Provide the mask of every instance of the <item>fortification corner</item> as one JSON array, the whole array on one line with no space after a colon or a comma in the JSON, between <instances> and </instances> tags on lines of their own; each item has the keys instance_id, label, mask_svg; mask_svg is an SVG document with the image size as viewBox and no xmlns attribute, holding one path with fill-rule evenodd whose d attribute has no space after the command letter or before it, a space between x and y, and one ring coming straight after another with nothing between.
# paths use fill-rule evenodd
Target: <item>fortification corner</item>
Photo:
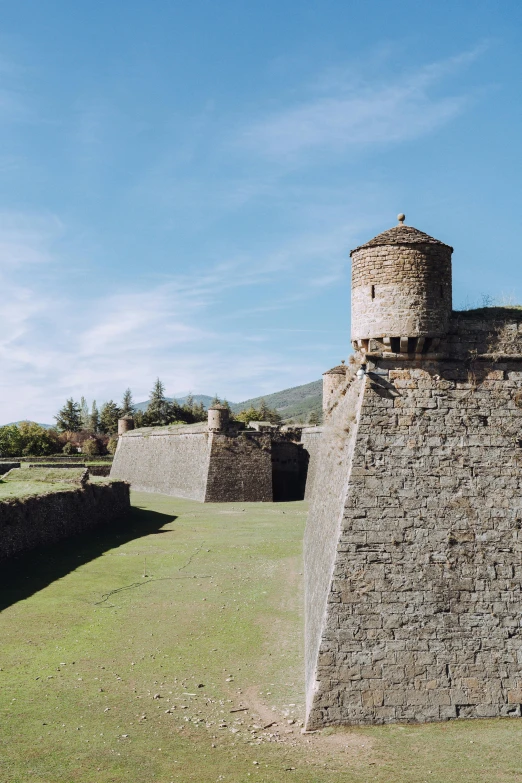
<instances>
[{"instance_id":1,"label":"fortification corner","mask_svg":"<svg viewBox=\"0 0 522 783\"><path fill-rule=\"evenodd\" d=\"M398 227L363 245L360 296L366 296L368 308L356 310L352 333L358 366L348 389L342 383L328 406L305 540L307 729L329 725L435 721L461 717L520 715L522 670L520 615L522 611L520 544L522 505L520 426L522 422L522 311L508 308L448 314L447 276L437 298L434 258L440 252L448 262L452 248L432 250L439 242L413 229L405 233ZM394 295L383 275L390 271L390 260L399 270L421 270L411 288L404 273L397 278L399 310L393 310Z\"/></svg>"}]
</instances>

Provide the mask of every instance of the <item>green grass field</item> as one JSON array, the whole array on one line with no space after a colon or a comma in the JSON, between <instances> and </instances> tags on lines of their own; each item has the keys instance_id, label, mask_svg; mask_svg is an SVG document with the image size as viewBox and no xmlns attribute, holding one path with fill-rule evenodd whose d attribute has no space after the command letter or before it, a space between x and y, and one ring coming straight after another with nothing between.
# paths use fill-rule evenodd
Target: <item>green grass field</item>
<instances>
[{"instance_id":1,"label":"green grass field","mask_svg":"<svg viewBox=\"0 0 522 783\"><path fill-rule=\"evenodd\" d=\"M43 468L22 466L14 469L0 477L0 500L19 500L32 496L43 495L57 492L76 490L80 485L80 480L84 471L83 467L77 469Z\"/></svg>"},{"instance_id":2,"label":"green grass field","mask_svg":"<svg viewBox=\"0 0 522 783\"><path fill-rule=\"evenodd\" d=\"M302 736L299 725L303 717L302 583L301 550L307 504L201 504L158 495L135 494L132 521L123 528L101 531L3 565L0 599L1 656L0 661L0 779L3 783L168 782L229 783L296 781L300 783L411 783L504 782L522 779L522 723L515 719L455 722L435 725L333 730Z\"/></svg>"}]
</instances>

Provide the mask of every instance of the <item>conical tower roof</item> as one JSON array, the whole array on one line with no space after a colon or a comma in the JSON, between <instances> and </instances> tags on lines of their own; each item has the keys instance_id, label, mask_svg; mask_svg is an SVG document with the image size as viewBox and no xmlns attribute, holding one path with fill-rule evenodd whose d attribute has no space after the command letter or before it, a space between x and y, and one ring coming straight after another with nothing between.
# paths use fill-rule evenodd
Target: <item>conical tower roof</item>
<instances>
[{"instance_id":1,"label":"conical tower roof","mask_svg":"<svg viewBox=\"0 0 522 783\"><path fill-rule=\"evenodd\" d=\"M392 245L433 244L448 247L453 251L452 247L411 226L401 224L383 232L367 242L351 251L350 255L362 249L373 247Z\"/></svg>"},{"instance_id":2,"label":"conical tower roof","mask_svg":"<svg viewBox=\"0 0 522 783\"><path fill-rule=\"evenodd\" d=\"M338 365L323 373L323 375L332 374L332 375L337 374L343 375L346 374L347 367L343 359L343 363L340 365Z\"/></svg>"}]
</instances>

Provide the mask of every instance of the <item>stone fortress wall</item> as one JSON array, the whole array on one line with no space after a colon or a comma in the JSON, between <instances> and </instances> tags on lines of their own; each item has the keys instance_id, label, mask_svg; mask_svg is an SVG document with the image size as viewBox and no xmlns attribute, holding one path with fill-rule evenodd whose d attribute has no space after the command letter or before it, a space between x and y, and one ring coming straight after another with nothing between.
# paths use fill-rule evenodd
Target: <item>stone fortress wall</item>
<instances>
[{"instance_id":1,"label":"stone fortress wall","mask_svg":"<svg viewBox=\"0 0 522 783\"><path fill-rule=\"evenodd\" d=\"M51 493L0 502L0 560L9 558L29 550L48 545L98 527L107 526L116 521L125 519L130 512L129 484L121 481L88 483L71 490Z\"/></svg>"},{"instance_id":2,"label":"stone fortress wall","mask_svg":"<svg viewBox=\"0 0 522 783\"><path fill-rule=\"evenodd\" d=\"M120 435L110 474L111 478L122 479L130 483L134 490L172 495L183 498L204 501L206 495L207 477L209 468L211 435L206 425L197 424L193 425L159 428L143 428L126 431Z\"/></svg>"},{"instance_id":3,"label":"stone fortress wall","mask_svg":"<svg viewBox=\"0 0 522 783\"><path fill-rule=\"evenodd\" d=\"M486 717L522 714L522 310L495 308L453 314L434 351L417 352L417 343L391 344L389 337L413 336L398 331L392 307L380 333L365 331L356 322L352 334L367 336L327 412L305 538L307 729L328 725L434 721L460 717ZM383 262L379 243L373 260L377 272ZM425 297L419 307L429 306Z\"/></svg>"},{"instance_id":4,"label":"stone fortress wall","mask_svg":"<svg viewBox=\"0 0 522 783\"><path fill-rule=\"evenodd\" d=\"M309 500L312 495L315 478L318 470L321 441L323 432L323 427L319 426L311 426L309 427L304 427L301 432L301 441L307 464L305 482L304 499Z\"/></svg>"},{"instance_id":5,"label":"stone fortress wall","mask_svg":"<svg viewBox=\"0 0 522 783\"><path fill-rule=\"evenodd\" d=\"M176 425L160 428L127 429L121 432L110 475L129 482L134 490L159 493L206 502L263 502L303 499L308 470L313 475L317 450L315 441L321 428L304 428L301 441L301 428L279 428L265 427L243 430L229 424L222 410L217 406L209 411L209 424Z\"/></svg>"}]
</instances>

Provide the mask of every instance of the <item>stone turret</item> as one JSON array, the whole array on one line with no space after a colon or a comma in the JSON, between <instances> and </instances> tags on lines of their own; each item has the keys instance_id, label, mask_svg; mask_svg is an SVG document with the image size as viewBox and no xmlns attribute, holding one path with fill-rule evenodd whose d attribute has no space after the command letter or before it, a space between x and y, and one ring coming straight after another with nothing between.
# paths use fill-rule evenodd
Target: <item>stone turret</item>
<instances>
[{"instance_id":1,"label":"stone turret","mask_svg":"<svg viewBox=\"0 0 522 783\"><path fill-rule=\"evenodd\" d=\"M229 420L229 411L227 407L219 403L218 403L208 408L208 429L212 432L218 432L225 431L227 428Z\"/></svg>"},{"instance_id":2,"label":"stone turret","mask_svg":"<svg viewBox=\"0 0 522 783\"><path fill-rule=\"evenodd\" d=\"M134 419L131 415L127 415L120 419L118 419L118 435L122 435L128 431L133 430L135 425L134 423Z\"/></svg>"},{"instance_id":3,"label":"stone turret","mask_svg":"<svg viewBox=\"0 0 522 783\"><path fill-rule=\"evenodd\" d=\"M452 306L451 256L453 248L412 227L404 225L405 215L399 214L399 225L380 234L365 244L351 251L352 263L352 321L351 336L354 347L364 352L372 350L371 339L380 342L385 350L395 353L420 354L435 350L439 339L447 333Z\"/></svg>"},{"instance_id":4,"label":"stone turret","mask_svg":"<svg viewBox=\"0 0 522 783\"><path fill-rule=\"evenodd\" d=\"M323 413L326 414L331 406L336 396L336 393L341 384L346 380L346 366L343 359L342 363L323 373L323 390L322 401Z\"/></svg>"}]
</instances>

